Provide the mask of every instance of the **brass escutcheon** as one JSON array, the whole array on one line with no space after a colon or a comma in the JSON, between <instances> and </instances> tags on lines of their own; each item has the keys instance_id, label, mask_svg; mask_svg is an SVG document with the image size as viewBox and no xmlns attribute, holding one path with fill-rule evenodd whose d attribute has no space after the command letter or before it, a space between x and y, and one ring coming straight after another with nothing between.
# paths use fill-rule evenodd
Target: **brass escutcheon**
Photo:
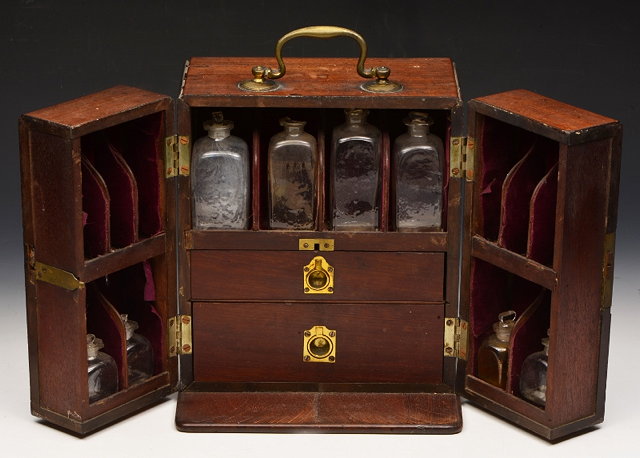
<instances>
[{"instance_id":1,"label":"brass escutcheon","mask_svg":"<svg viewBox=\"0 0 640 458\"><path fill-rule=\"evenodd\" d=\"M303 288L305 294L333 294L334 288L334 268L328 264L324 257L320 256L315 256L309 264L303 267Z\"/></svg>"},{"instance_id":2,"label":"brass escutcheon","mask_svg":"<svg viewBox=\"0 0 640 458\"><path fill-rule=\"evenodd\" d=\"M336 330L331 330L324 326L313 326L312 328L304 331L303 358L303 362L317 362L334 363L336 352Z\"/></svg>"}]
</instances>

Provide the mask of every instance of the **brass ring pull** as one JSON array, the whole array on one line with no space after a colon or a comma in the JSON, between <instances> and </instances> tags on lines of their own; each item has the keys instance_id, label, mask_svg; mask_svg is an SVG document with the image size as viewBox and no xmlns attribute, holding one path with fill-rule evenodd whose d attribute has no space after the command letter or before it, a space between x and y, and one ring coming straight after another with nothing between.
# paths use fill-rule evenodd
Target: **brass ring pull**
<instances>
[{"instance_id":1,"label":"brass ring pull","mask_svg":"<svg viewBox=\"0 0 640 458\"><path fill-rule=\"evenodd\" d=\"M275 57L279 68L275 71L268 67L262 66L256 66L252 68L253 79L243 81L238 84L240 89L256 92L267 92L279 89L280 85L273 80L281 78L286 74L286 67L282 57L282 49L285 44L292 39L300 37L322 38L324 39L342 36L354 39L360 47L360 54L356 68L357 72L361 77L370 79L375 77L375 81L371 81L361 84L361 89L371 92L396 92L402 90L402 85L388 80L390 69L385 66L365 68L365 62L367 55L367 46L363 37L355 31L341 27L333 26L310 26L291 31L279 39L275 48Z\"/></svg>"}]
</instances>

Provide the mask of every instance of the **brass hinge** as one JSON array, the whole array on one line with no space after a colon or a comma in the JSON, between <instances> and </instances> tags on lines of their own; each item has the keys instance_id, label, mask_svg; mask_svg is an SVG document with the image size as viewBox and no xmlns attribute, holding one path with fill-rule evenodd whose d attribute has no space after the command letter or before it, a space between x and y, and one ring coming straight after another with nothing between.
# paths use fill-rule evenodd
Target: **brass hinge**
<instances>
[{"instance_id":1,"label":"brass hinge","mask_svg":"<svg viewBox=\"0 0 640 458\"><path fill-rule=\"evenodd\" d=\"M166 178L174 177L179 175L184 176L188 176L190 173L190 137L174 135L165 138L165 174Z\"/></svg>"},{"instance_id":2,"label":"brass hinge","mask_svg":"<svg viewBox=\"0 0 640 458\"><path fill-rule=\"evenodd\" d=\"M614 260L615 246L615 233L609 233L605 235L602 274L602 283L601 308L604 309L610 308L612 303L613 283Z\"/></svg>"},{"instance_id":3,"label":"brass hinge","mask_svg":"<svg viewBox=\"0 0 640 458\"><path fill-rule=\"evenodd\" d=\"M462 173L463 167L463 153L466 141L466 137L451 137L450 142L450 156L449 160L450 172L450 176L453 177L460 178Z\"/></svg>"},{"instance_id":4,"label":"brass hinge","mask_svg":"<svg viewBox=\"0 0 640 458\"><path fill-rule=\"evenodd\" d=\"M192 334L191 317L187 315L177 315L179 316L169 318L169 357L174 357L178 355L192 354Z\"/></svg>"},{"instance_id":5,"label":"brass hinge","mask_svg":"<svg viewBox=\"0 0 640 458\"><path fill-rule=\"evenodd\" d=\"M465 176L466 180L471 182L474 181L474 169L475 147L475 140L471 137L467 137L463 157L463 164L465 172Z\"/></svg>"},{"instance_id":6,"label":"brass hinge","mask_svg":"<svg viewBox=\"0 0 640 458\"><path fill-rule=\"evenodd\" d=\"M459 318L445 318L444 337L444 356L458 358L463 360L467 360L468 331L469 332L468 322Z\"/></svg>"},{"instance_id":7,"label":"brass hinge","mask_svg":"<svg viewBox=\"0 0 640 458\"><path fill-rule=\"evenodd\" d=\"M32 269L36 279L42 281L58 286L70 291L74 291L84 287L84 282L80 281L75 275L67 271L36 261L33 262Z\"/></svg>"}]
</instances>

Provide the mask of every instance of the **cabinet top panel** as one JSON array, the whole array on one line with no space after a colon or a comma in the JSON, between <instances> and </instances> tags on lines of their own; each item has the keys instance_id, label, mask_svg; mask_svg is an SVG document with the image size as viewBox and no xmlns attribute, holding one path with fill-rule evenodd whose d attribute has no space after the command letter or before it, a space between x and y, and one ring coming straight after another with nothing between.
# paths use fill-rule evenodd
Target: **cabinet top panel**
<instances>
[{"instance_id":1,"label":"cabinet top panel","mask_svg":"<svg viewBox=\"0 0 640 458\"><path fill-rule=\"evenodd\" d=\"M171 97L127 86L117 86L102 91L28 113L24 116L34 122L41 124L43 128L55 134L76 137L97 130L102 129L153 113L167 109L171 101Z\"/></svg>"},{"instance_id":2,"label":"cabinet top panel","mask_svg":"<svg viewBox=\"0 0 640 458\"><path fill-rule=\"evenodd\" d=\"M391 70L389 80L403 84L403 90L395 93L376 94L359 89L362 83L368 81L356 73L356 58L285 58L286 74L276 81L282 86L277 90L270 92L249 92L238 88L238 82L252 78L251 69L258 65L278 68L274 58L254 57L246 58L196 57L187 62L181 98L192 106L294 107L321 108L407 108L450 109L460 104L460 94L453 62L448 58L370 58L365 62L365 67L388 66Z\"/></svg>"},{"instance_id":3,"label":"cabinet top panel","mask_svg":"<svg viewBox=\"0 0 640 458\"><path fill-rule=\"evenodd\" d=\"M576 144L608 136L619 127L619 121L522 89L509 91L475 99L470 102L470 107L478 112L543 135L558 141L570 144Z\"/></svg>"}]
</instances>

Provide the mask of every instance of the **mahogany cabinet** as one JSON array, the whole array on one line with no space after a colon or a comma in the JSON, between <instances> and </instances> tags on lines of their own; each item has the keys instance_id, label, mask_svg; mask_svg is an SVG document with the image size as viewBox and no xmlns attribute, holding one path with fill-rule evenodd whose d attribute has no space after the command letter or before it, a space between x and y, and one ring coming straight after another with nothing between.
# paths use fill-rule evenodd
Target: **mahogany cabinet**
<instances>
[{"instance_id":1,"label":"mahogany cabinet","mask_svg":"<svg viewBox=\"0 0 640 458\"><path fill-rule=\"evenodd\" d=\"M254 66L272 59L238 58L194 58L187 62L179 99L122 86L24 115L20 121L26 283L32 413L71 432L86 434L179 391L176 424L183 431L293 431L455 433L462 428L460 396L547 439L557 439L603 420L621 135L619 122L520 89L469 101L467 126L454 66L447 58L369 59L368 64L389 66L402 91L378 94L362 90L351 59L288 58L288 71L276 91L250 92L237 87ZM190 146L205 133L201 125L216 109L237 125L233 133L248 142L251 156L251 221L249 230L195 230L191 229ZM366 108L383 135L380 229L374 232L332 231L328 190L330 131L342 121L344 108ZM390 184L392 143L405 130L401 120L414 109L430 113L433 131L445 144L442 230L429 232L397 232L393 226ZM267 146L283 115L305 120L320 150L318 213L314 232L267 229ZM511 339L507 386L502 390L477 378L476 352L501 310L514 309L519 316ZM99 334L119 367L120 392L92 404L88 402L85 334ZM543 409L521 399L518 389L519 366L527 355L537 350L548 329L550 338L547 403ZM155 376L128 387L124 330L118 313L133 317L154 348ZM318 255L332 267L332 293L309 295L304 290L303 268ZM331 362L309 361L307 343L320 334L332 344Z\"/></svg>"}]
</instances>

